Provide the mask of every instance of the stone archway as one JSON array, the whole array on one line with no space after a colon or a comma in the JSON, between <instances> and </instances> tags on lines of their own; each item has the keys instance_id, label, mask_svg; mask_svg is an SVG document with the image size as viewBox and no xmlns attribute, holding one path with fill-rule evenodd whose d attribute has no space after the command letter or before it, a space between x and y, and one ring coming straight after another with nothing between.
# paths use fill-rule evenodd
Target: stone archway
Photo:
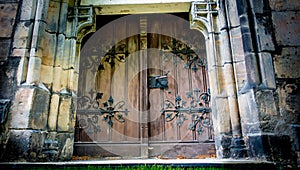
<instances>
[{"instance_id":1,"label":"stone archway","mask_svg":"<svg viewBox=\"0 0 300 170\"><path fill-rule=\"evenodd\" d=\"M239 117L238 108L236 97L235 84L235 79L233 71L233 67L230 63L230 49L228 48L229 42L226 42L226 36L220 36L216 33L220 26L215 23L219 18L218 13L221 12L217 10L219 5L215 2L204 2L196 2L191 4L191 22L191 28L197 29L205 36L206 42L206 49L208 57L208 65L211 89L212 99L212 105L216 106L212 110L215 127L214 125L217 153L218 157L224 158L229 157L231 153L230 148L234 148L237 147L239 151L243 148L243 142ZM91 25L91 20L85 20L89 22L84 23L89 27L79 28L78 40L80 43L85 34L95 31L95 26ZM130 14L131 5L128 5L129 11L109 10L109 14L117 13L118 14L125 11ZM101 15L105 14L105 10L101 11L102 7L95 7L96 13L101 13ZM233 147L231 145L231 140L235 141L236 140L239 144ZM225 68L219 68L223 63L229 62ZM154 13L159 13L160 9L159 7ZM221 48L226 48L223 50L228 52L221 52ZM113 5L114 9L118 9L119 8ZM136 11L132 13L140 13ZM223 41L219 39L223 37ZM79 50L77 54L79 57ZM82 27L85 24L81 24ZM234 127L232 131L231 127Z\"/></svg>"}]
</instances>

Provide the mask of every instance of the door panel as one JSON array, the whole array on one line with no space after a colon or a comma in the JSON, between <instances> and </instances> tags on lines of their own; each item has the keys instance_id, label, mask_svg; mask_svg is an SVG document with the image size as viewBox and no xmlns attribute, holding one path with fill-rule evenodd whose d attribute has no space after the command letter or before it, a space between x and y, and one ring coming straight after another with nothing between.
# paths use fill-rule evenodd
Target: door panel
<instances>
[{"instance_id":1,"label":"door panel","mask_svg":"<svg viewBox=\"0 0 300 170\"><path fill-rule=\"evenodd\" d=\"M156 15L141 15L139 22L125 18L108 25L103 32L109 37L106 41L107 45L101 44L101 50L107 51L104 56L97 56L96 52L81 60L78 96L78 102L75 146L74 155L87 155L101 157L115 156L138 157L161 157L176 158L179 154L192 159L200 155L214 155L214 150L212 126L209 104L208 79L206 67L206 56L203 36L196 31L191 31L187 22L179 18L175 21L168 18L170 16L160 17ZM119 42L116 37L126 37ZM135 32L142 32L138 35L134 35ZM167 36L165 32L175 37Z\"/></svg>"}]
</instances>

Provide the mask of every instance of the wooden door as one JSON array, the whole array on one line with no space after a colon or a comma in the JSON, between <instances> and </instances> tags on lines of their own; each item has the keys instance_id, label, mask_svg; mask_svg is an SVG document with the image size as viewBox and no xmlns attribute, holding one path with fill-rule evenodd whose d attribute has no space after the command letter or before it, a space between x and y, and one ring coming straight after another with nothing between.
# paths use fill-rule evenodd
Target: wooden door
<instances>
[{"instance_id":1,"label":"wooden door","mask_svg":"<svg viewBox=\"0 0 300 170\"><path fill-rule=\"evenodd\" d=\"M105 43L100 44L100 49L105 51L104 55L99 57L96 52L91 52L93 48L86 48L82 51L85 55L81 57L78 98L76 133L74 154L102 157L149 157L172 158L182 157L191 158L213 156L215 155L209 100L210 100L205 51L204 38L199 32L190 30L188 22L181 18L167 15L140 15L135 19L123 17L112 24L107 24L103 31L107 39ZM120 41L117 37L127 37ZM136 31L140 34L131 34ZM112 47L106 44L113 44Z\"/></svg>"}]
</instances>

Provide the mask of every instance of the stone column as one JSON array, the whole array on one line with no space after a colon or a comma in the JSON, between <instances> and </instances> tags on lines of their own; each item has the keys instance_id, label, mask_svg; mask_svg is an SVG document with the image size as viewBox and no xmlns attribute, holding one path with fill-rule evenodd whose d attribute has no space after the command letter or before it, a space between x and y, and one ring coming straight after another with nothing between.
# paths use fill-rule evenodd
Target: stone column
<instances>
[{"instance_id":1,"label":"stone column","mask_svg":"<svg viewBox=\"0 0 300 170\"><path fill-rule=\"evenodd\" d=\"M218 21L220 32L220 53L222 62L221 63L223 68L223 72L225 80L224 80L228 98L230 116L232 132L231 149L231 158L242 158L246 156L244 140L242 135L240 118L239 111L236 86L235 73L233 66L233 55L234 51L232 48L234 45L231 40L232 37L230 28L228 25L230 24L228 19L227 6L226 1L220 1L219 6L220 7Z\"/></svg>"}]
</instances>

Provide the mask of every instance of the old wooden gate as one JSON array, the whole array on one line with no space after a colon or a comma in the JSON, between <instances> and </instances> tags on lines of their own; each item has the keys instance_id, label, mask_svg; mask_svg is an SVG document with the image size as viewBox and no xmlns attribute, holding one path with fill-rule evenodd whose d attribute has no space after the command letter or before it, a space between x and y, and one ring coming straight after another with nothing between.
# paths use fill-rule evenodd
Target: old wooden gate
<instances>
[{"instance_id":1,"label":"old wooden gate","mask_svg":"<svg viewBox=\"0 0 300 170\"><path fill-rule=\"evenodd\" d=\"M188 158L205 157L211 157L215 155L212 127L209 88L207 72L204 38L198 31L190 30L188 21L184 20L186 14L177 14L180 18L172 15L151 15L140 15L133 17L122 17L101 27L101 37L94 38L88 46L84 46L81 51L80 73L78 90L77 115L74 155L82 156L83 155L101 157L164 157L169 158L184 157ZM101 39L101 44L96 41Z\"/></svg>"}]
</instances>

